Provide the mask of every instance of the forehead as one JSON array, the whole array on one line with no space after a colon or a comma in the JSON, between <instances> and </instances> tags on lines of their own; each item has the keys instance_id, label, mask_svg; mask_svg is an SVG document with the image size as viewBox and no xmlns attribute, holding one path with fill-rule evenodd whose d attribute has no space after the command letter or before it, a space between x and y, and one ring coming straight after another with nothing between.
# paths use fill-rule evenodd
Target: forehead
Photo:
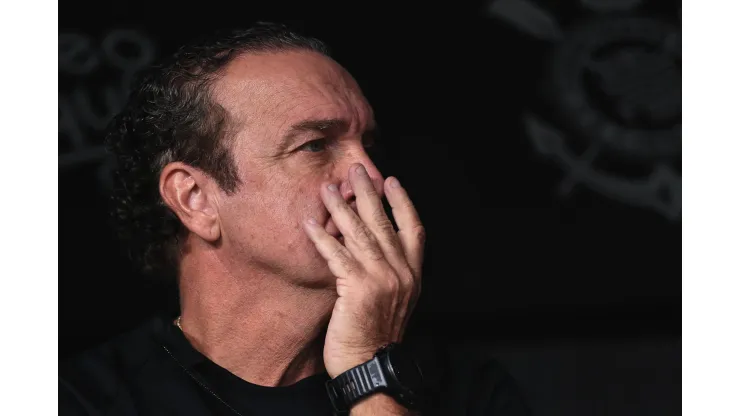
<instances>
[{"instance_id":1,"label":"forehead","mask_svg":"<svg viewBox=\"0 0 740 416\"><path fill-rule=\"evenodd\" d=\"M354 79L336 62L318 53L307 51L288 51L275 53L246 54L236 59L228 65L222 76L214 85L214 99L228 111L232 119L243 126L273 130L275 134L295 123L307 119L345 119L351 130L362 131L373 121L372 110Z\"/></svg>"}]
</instances>

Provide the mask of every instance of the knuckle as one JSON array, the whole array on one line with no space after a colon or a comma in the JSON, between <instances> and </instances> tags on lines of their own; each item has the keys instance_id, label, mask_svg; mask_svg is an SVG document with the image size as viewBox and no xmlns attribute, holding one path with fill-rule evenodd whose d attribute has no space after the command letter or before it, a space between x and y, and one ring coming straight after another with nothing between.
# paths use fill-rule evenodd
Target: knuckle
<instances>
[{"instance_id":1,"label":"knuckle","mask_svg":"<svg viewBox=\"0 0 740 416\"><path fill-rule=\"evenodd\" d=\"M419 243L424 243L426 240L426 231L423 225L418 225L413 229L413 233L416 239Z\"/></svg>"},{"instance_id":2,"label":"knuckle","mask_svg":"<svg viewBox=\"0 0 740 416\"><path fill-rule=\"evenodd\" d=\"M384 254L380 248L375 244L367 244L364 249L367 253L367 256L373 261L379 261L383 259L384 258Z\"/></svg>"},{"instance_id":3,"label":"knuckle","mask_svg":"<svg viewBox=\"0 0 740 416\"><path fill-rule=\"evenodd\" d=\"M415 208L414 204L411 200L411 199L407 197L408 198L404 198L403 202L401 203L403 208L409 210L415 210Z\"/></svg>"},{"instance_id":4,"label":"knuckle","mask_svg":"<svg viewBox=\"0 0 740 416\"><path fill-rule=\"evenodd\" d=\"M370 184L367 186L363 187L362 193L363 191L364 196L369 197L373 197L377 196L377 193L374 186L371 184Z\"/></svg>"},{"instance_id":5,"label":"knuckle","mask_svg":"<svg viewBox=\"0 0 740 416\"><path fill-rule=\"evenodd\" d=\"M409 286L413 286L415 279L413 272L411 270L407 270L400 274L400 279L404 284Z\"/></svg>"},{"instance_id":6,"label":"knuckle","mask_svg":"<svg viewBox=\"0 0 740 416\"><path fill-rule=\"evenodd\" d=\"M346 269L351 266L351 259L349 255L344 247L339 247L332 252L331 258L333 259Z\"/></svg>"},{"instance_id":7,"label":"knuckle","mask_svg":"<svg viewBox=\"0 0 740 416\"><path fill-rule=\"evenodd\" d=\"M385 218L377 222L377 226L384 236L385 235L395 235L395 230L393 225L389 219Z\"/></svg>"},{"instance_id":8,"label":"knuckle","mask_svg":"<svg viewBox=\"0 0 740 416\"><path fill-rule=\"evenodd\" d=\"M401 274L400 282L399 283L403 290L404 294L410 297L414 297L416 291L416 287L415 280L412 274L410 273L405 273Z\"/></svg>"},{"instance_id":9,"label":"knuckle","mask_svg":"<svg viewBox=\"0 0 740 416\"><path fill-rule=\"evenodd\" d=\"M393 224L388 217L382 207L375 210L372 216L375 227L378 231L381 238L386 242L392 245L392 246L396 246L396 231Z\"/></svg>"},{"instance_id":10,"label":"knuckle","mask_svg":"<svg viewBox=\"0 0 740 416\"><path fill-rule=\"evenodd\" d=\"M390 220L389 220L383 207L381 206L374 209L372 214L372 218L375 222L379 224L390 223Z\"/></svg>"},{"instance_id":11,"label":"knuckle","mask_svg":"<svg viewBox=\"0 0 740 416\"><path fill-rule=\"evenodd\" d=\"M396 293L399 291L400 287L400 283L398 279L393 276L383 280L383 288L386 293Z\"/></svg>"},{"instance_id":12,"label":"knuckle","mask_svg":"<svg viewBox=\"0 0 740 416\"><path fill-rule=\"evenodd\" d=\"M400 253L400 257L405 257L403 251L403 247L402 247L397 235L394 232L384 233L383 240L388 247L395 253Z\"/></svg>"},{"instance_id":13,"label":"knuckle","mask_svg":"<svg viewBox=\"0 0 740 416\"><path fill-rule=\"evenodd\" d=\"M346 257L346 255L341 248L337 248L332 252L331 257L337 259L341 259L345 257Z\"/></svg>"},{"instance_id":14,"label":"knuckle","mask_svg":"<svg viewBox=\"0 0 740 416\"><path fill-rule=\"evenodd\" d=\"M384 258L384 254L378 244L377 239L373 233L365 224L359 221L353 226L353 234L357 243L362 251L373 261L377 261Z\"/></svg>"},{"instance_id":15,"label":"knuckle","mask_svg":"<svg viewBox=\"0 0 740 416\"><path fill-rule=\"evenodd\" d=\"M358 240L369 240L373 238L372 232L368 229L366 225L360 221L356 221L353 226L353 230L352 231Z\"/></svg>"}]
</instances>

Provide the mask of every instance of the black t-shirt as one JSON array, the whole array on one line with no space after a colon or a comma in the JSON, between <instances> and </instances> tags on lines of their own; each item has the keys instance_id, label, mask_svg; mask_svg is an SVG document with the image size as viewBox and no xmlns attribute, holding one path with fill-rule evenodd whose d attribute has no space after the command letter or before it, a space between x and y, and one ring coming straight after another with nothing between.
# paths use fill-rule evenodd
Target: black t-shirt
<instances>
[{"instance_id":1,"label":"black t-shirt","mask_svg":"<svg viewBox=\"0 0 740 416\"><path fill-rule=\"evenodd\" d=\"M246 382L214 363L194 349L178 328L169 319L158 317L136 329L60 365L59 384L59 415L229 415L255 416L268 415L332 415L332 410L324 385L329 376L325 373L314 375L289 386L279 387L265 387ZM426 402L422 415L476 415L517 416L529 414L513 381L501 367L491 360L464 354L453 354L451 349L432 342L410 342L416 352L425 376Z\"/></svg>"}]
</instances>

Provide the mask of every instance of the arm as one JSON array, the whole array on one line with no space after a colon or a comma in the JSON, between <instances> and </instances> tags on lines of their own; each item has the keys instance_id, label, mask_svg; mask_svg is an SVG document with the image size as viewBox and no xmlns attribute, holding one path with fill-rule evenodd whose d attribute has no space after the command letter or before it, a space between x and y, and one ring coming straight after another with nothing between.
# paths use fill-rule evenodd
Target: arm
<instances>
[{"instance_id":1,"label":"arm","mask_svg":"<svg viewBox=\"0 0 740 416\"><path fill-rule=\"evenodd\" d=\"M362 165L353 165L347 173L356 198L357 214L340 193L336 184L323 184L320 192L323 202L344 238L344 245L331 235L313 219L308 219L304 224L306 232L336 278L337 298L327 329L324 346L324 362L327 372L332 379L350 369L367 361L384 345L401 342L409 318L419 296L424 243L424 229L412 202L396 178L387 178L383 185L384 193L391 207L398 226L398 232L384 211L381 193ZM378 414L403 415L410 414L389 396L377 393L352 407L352 415Z\"/></svg>"},{"instance_id":2,"label":"arm","mask_svg":"<svg viewBox=\"0 0 740 416\"><path fill-rule=\"evenodd\" d=\"M350 413L351 416L367 416L376 415L399 416L415 416L420 413L410 411L399 404L392 398L384 394L376 394L356 404L352 409Z\"/></svg>"}]
</instances>

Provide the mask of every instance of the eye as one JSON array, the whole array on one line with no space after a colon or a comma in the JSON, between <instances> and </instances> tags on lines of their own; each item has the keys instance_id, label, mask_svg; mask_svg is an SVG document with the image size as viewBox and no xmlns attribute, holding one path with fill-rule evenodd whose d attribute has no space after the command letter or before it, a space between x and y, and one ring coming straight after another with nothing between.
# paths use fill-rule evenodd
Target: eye
<instances>
[{"instance_id":1,"label":"eye","mask_svg":"<svg viewBox=\"0 0 740 416\"><path fill-rule=\"evenodd\" d=\"M312 153L317 153L322 151L326 149L327 144L327 140L322 138L322 139L313 140L306 143L298 148L298 150L305 151Z\"/></svg>"}]
</instances>

